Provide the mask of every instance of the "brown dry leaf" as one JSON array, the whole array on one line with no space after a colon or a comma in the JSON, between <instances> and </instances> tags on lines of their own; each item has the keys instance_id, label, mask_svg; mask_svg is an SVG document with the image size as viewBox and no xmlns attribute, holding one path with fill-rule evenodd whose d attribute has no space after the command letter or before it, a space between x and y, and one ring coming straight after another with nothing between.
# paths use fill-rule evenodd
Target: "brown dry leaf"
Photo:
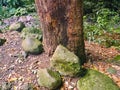
<instances>
[{"instance_id":1,"label":"brown dry leaf","mask_svg":"<svg viewBox=\"0 0 120 90\"><path fill-rule=\"evenodd\" d=\"M19 79L15 77L13 78L8 79L8 82L13 82Z\"/></svg>"}]
</instances>

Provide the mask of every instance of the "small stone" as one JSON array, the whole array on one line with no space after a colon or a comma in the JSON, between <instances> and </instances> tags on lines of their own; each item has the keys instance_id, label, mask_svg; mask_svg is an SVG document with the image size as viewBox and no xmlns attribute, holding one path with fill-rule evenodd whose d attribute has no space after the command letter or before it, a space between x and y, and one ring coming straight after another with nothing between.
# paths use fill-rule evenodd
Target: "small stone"
<instances>
[{"instance_id":1,"label":"small stone","mask_svg":"<svg viewBox=\"0 0 120 90\"><path fill-rule=\"evenodd\" d=\"M29 37L25 37L27 38L23 40L22 43L22 48L23 48L25 52L33 54L38 54L42 52L43 50L42 44L41 41L40 41L37 39Z\"/></svg>"},{"instance_id":2,"label":"small stone","mask_svg":"<svg viewBox=\"0 0 120 90\"><path fill-rule=\"evenodd\" d=\"M37 74L37 70L32 70L33 75L34 74Z\"/></svg>"},{"instance_id":3,"label":"small stone","mask_svg":"<svg viewBox=\"0 0 120 90\"><path fill-rule=\"evenodd\" d=\"M25 60L27 58L28 54L27 52L23 51L21 53Z\"/></svg>"},{"instance_id":4,"label":"small stone","mask_svg":"<svg viewBox=\"0 0 120 90\"><path fill-rule=\"evenodd\" d=\"M38 80L37 80L39 85L45 87L46 87L51 90L56 89L61 85L62 80L59 73L55 71L53 71L49 69L39 69L37 72L37 74Z\"/></svg>"},{"instance_id":5,"label":"small stone","mask_svg":"<svg viewBox=\"0 0 120 90\"><path fill-rule=\"evenodd\" d=\"M68 85L68 90L73 90L75 88L70 85L69 87Z\"/></svg>"},{"instance_id":6,"label":"small stone","mask_svg":"<svg viewBox=\"0 0 120 90\"><path fill-rule=\"evenodd\" d=\"M12 31L17 31L21 32L22 30L25 26L26 25L22 22L16 22L12 23L9 27L9 30Z\"/></svg>"},{"instance_id":7,"label":"small stone","mask_svg":"<svg viewBox=\"0 0 120 90\"><path fill-rule=\"evenodd\" d=\"M71 85L75 86L76 84L73 82L71 82Z\"/></svg>"},{"instance_id":8,"label":"small stone","mask_svg":"<svg viewBox=\"0 0 120 90\"><path fill-rule=\"evenodd\" d=\"M69 84L66 80L64 86L66 88L68 88Z\"/></svg>"}]
</instances>

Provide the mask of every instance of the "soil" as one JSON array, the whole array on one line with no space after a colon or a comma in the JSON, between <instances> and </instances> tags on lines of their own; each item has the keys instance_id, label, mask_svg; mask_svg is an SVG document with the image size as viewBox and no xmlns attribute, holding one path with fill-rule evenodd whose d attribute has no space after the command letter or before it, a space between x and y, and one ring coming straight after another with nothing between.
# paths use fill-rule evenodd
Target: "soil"
<instances>
[{"instance_id":1,"label":"soil","mask_svg":"<svg viewBox=\"0 0 120 90\"><path fill-rule=\"evenodd\" d=\"M21 43L22 39L20 37L20 33L16 31L8 31L4 33L0 33L0 37L3 38L5 38L7 40L4 45L0 46L0 85L4 82L12 82L14 89L11 90L23 90L25 89L21 89L25 84L30 83L34 85L34 90L48 90L47 88L41 87L37 84L37 82L36 71L40 68L44 68L48 67L49 69L49 62L50 58L44 51L42 54L38 55L33 55L29 54L27 58L24 58L23 50L21 47ZM110 63L106 63L105 61L113 58L118 55L120 55L120 51L116 50L114 47L110 48L107 48L100 45L96 43L85 41L85 46L86 50L87 60L88 62L84 64L85 69L86 68L90 68L95 69L107 75L114 80L119 87L120 85L120 66ZM76 85L76 81L79 79L77 78L63 77L63 85L60 90L77 90ZM107 69L111 67L112 67L118 72L114 74L107 72Z\"/></svg>"}]
</instances>

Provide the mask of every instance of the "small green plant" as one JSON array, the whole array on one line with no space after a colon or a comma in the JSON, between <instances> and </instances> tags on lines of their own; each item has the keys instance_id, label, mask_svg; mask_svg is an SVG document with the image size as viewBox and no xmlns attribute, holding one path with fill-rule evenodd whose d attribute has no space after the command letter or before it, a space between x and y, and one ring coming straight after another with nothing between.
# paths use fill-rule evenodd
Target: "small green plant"
<instances>
[{"instance_id":1,"label":"small green plant","mask_svg":"<svg viewBox=\"0 0 120 90\"><path fill-rule=\"evenodd\" d=\"M22 8L20 7L16 9L14 13L15 16L20 16L24 15L28 13L26 8Z\"/></svg>"}]
</instances>

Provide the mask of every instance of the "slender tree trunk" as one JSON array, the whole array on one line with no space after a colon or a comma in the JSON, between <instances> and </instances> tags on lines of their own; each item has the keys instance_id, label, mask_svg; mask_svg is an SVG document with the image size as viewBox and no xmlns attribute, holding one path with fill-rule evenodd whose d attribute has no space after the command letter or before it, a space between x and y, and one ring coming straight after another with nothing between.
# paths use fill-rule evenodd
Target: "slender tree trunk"
<instances>
[{"instance_id":1,"label":"slender tree trunk","mask_svg":"<svg viewBox=\"0 0 120 90\"><path fill-rule=\"evenodd\" d=\"M53 54L54 50L56 49L57 45L61 44L68 48L69 50L74 52L81 60L82 64L85 60L85 51L84 46L83 29L83 18L82 20L83 15L82 0L35 0L36 5L37 7L37 11L39 15L41 26L40 28L43 30L43 43L45 52L49 54Z\"/></svg>"}]
</instances>

